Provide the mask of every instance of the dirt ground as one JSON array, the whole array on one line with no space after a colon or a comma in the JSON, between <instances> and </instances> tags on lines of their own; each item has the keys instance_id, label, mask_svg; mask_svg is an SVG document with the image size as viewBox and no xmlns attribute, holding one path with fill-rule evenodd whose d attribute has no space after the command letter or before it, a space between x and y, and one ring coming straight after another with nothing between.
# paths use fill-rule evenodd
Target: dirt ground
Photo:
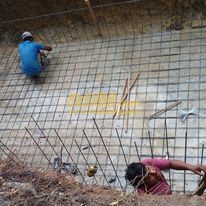
<instances>
[{"instance_id":1,"label":"dirt ground","mask_svg":"<svg viewBox=\"0 0 206 206\"><path fill-rule=\"evenodd\" d=\"M61 206L68 205L95 206L99 205L106 206L104 205L119 206L125 205L132 206L159 206L163 205L172 206L190 205L201 206L206 205L206 196L201 196L179 195L175 194L170 196L160 196L138 195L134 193L129 193L117 191L109 188L96 185L94 186L86 186L86 185L76 181L73 177L68 174L60 174L50 170L46 171L38 170L16 163L12 160L5 160L7 161L0 160L0 205L5 206L9 205L22 206L49 206L56 205Z\"/></svg>"}]
</instances>

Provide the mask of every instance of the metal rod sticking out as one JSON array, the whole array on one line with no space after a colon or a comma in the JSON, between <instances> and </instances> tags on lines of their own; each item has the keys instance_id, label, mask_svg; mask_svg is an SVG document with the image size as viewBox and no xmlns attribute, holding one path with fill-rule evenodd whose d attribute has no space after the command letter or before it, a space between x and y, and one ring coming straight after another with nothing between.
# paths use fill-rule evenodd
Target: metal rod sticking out
<instances>
[{"instance_id":1,"label":"metal rod sticking out","mask_svg":"<svg viewBox=\"0 0 206 206\"><path fill-rule=\"evenodd\" d=\"M204 152L204 144L202 144L201 155L201 164L203 164L203 160Z\"/></svg>"},{"instance_id":2,"label":"metal rod sticking out","mask_svg":"<svg viewBox=\"0 0 206 206\"><path fill-rule=\"evenodd\" d=\"M108 185L110 186L110 185L103 170L99 161L96 155L90 142L89 141L89 140L86 134L84 129L83 128L83 133L88 143L90 148L91 148L92 151L94 156L95 156L96 160L97 161L101 171Z\"/></svg>"},{"instance_id":3,"label":"metal rod sticking out","mask_svg":"<svg viewBox=\"0 0 206 206\"><path fill-rule=\"evenodd\" d=\"M138 149L136 142L135 140L134 142L135 146L138 158L139 163L141 160Z\"/></svg>"},{"instance_id":4,"label":"metal rod sticking out","mask_svg":"<svg viewBox=\"0 0 206 206\"><path fill-rule=\"evenodd\" d=\"M80 152L86 163L89 168L90 166L82 151L76 140L74 140ZM93 176L96 182L97 183L98 183L97 179L96 179L95 175Z\"/></svg>"},{"instance_id":5,"label":"metal rod sticking out","mask_svg":"<svg viewBox=\"0 0 206 206\"><path fill-rule=\"evenodd\" d=\"M167 155L168 159L170 159L169 152L169 146L168 139L167 126L167 122L165 117L165 135L166 141ZM169 178L170 188L171 186L171 173L169 169Z\"/></svg>"},{"instance_id":6,"label":"metal rod sticking out","mask_svg":"<svg viewBox=\"0 0 206 206\"><path fill-rule=\"evenodd\" d=\"M57 136L61 142L66 151L73 163L77 169L80 175L87 186L88 186L88 185L84 177L81 172L77 166L77 165L69 152L61 138L55 128L54 130Z\"/></svg>"},{"instance_id":7,"label":"metal rod sticking out","mask_svg":"<svg viewBox=\"0 0 206 206\"><path fill-rule=\"evenodd\" d=\"M185 133L185 149L184 160L186 164L187 159L186 154L187 156L187 130ZM184 193L185 195L186 183L186 172L184 169Z\"/></svg>"},{"instance_id":8,"label":"metal rod sticking out","mask_svg":"<svg viewBox=\"0 0 206 206\"><path fill-rule=\"evenodd\" d=\"M122 189L123 189L123 187L119 178L116 170L113 163L110 155L107 148L102 136L98 126L96 122L95 118L93 118L94 123L98 131L99 135L101 139L105 149L110 161L116 176L119 182Z\"/></svg>"},{"instance_id":9,"label":"metal rod sticking out","mask_svg":"<svg viewBox=\"0 0 206 206\"><path fill-rule=\"evenodd\" d=\"M27 128L25 126L25 129L33 140L34 142L40 150L41 151L43 155L49 163L53 168L54 170L54 167L50 160L49 159L39 145L35 139Z\"/></svg>"},{"instance_id":10,"label":"metal rod sticking out","mask_svg":"<svg viewBox=\"0 0 206 206\"><path fill-rule=\"evenodd\" d=\"M38 128L41 132L43 135L45 139L46 137L46 140L54 152L57 157L61 160L61 164L62 164L62 160L61 156L58 155L58 154L51 143L48 138L44 133L34 118L31 116L32 120L34 121Z\"/></svg>"},{"instance_id":11,"label":"metal rod sticking out","mask_svg":"<svg viewBox=\"0 0 206 206\"><path fill-rule=\"evenodd\" d=\"M125 162L128 167L128 163L124 152L122 144L120 138L117 128L116 130L115 128L119 142L121 148L125 161Z\"/></svg>"},{"instance_id":12,"label":"metal rod sticking out","mask_svg":"<svg viewBox=\"0 0 206 206\"><path fill-rule=\"evenodd\" d=\"M8 158L12 159L17 163L18 163L15 159L11 157L11 155L7 153L4 149L0 147L0 149ZM18 158L18 160L19 160L19 159Z\"/></svg>"},{"instance_id":13,"label":"metal rod sticking out","mask_svg":"<svg viewBox=\"0 0 206 206\"><path fill-rule=\"evenodd\" d=\"M125 133L127 133L128 128L129 114L129 108L130 94L130 87L129 89L130 85L131 77L130 71L129 69L128 79L127 92L128 96L127 94L126 110L126 114L125 129Z\"/></svg>"},{"instance_id":14,"label":"metal rod sticking out","mask_svg":"<svg viewBox=\"0 0 206 206\"><path fill-rule=\"evenodd\" d=\"M150 132L148 131L149 142L151 151L151 153L152 159L154 157L152 145L151 140Z\"/></svg>"},{"instance_id":15,"label":"metal rod sticking out","mask_svg":"<svg viewBox=\"0 0 206 206\"><path fill-rule=\"evenodd\" d=\"M0 140L0 143L13 155L16 159L22 163L24 162L10 149ZM2 148L1 147L1 149L2 149Z\"/></svg>"}]
</instances>

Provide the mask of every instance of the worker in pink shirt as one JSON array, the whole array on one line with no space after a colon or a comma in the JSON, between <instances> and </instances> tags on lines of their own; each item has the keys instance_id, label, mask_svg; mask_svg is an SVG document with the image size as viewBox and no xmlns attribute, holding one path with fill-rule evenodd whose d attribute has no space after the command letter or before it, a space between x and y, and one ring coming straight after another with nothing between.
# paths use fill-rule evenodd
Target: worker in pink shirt
<instances>
[{"instance_id":1,"label":"worker in pink shirt","mask_svg":"<svg viewBox=\"0 0 206 206\"><path fill-rule=\"evenodd\" d=\"M127 169L126 170L125 179L130 182L136 190L137 192L155 195L168 195L172 194L172 192L164 176L161 171L162 170L170 169L181 170L189 170L197 174L202 176L205 174L206 170L206 165L196 164L198 165L192 165L178 160L156 159L146 159L139 162L134 162L128 165Z\"/></svg>"}]
</instances>

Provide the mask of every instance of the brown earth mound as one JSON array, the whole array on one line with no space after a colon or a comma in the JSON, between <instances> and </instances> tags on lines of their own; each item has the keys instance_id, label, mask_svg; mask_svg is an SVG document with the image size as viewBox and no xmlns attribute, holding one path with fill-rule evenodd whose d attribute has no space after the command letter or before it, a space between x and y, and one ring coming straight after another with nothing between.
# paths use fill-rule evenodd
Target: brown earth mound
<instances>
[{"instance_id":1,"label":"brown earth mound","mask_svg":"<svg viewBox=\"0 0 206 206\"><path fill-rule=\"evenodd\" d=\"M56 172L48 170L38 170L16 163L12 160L8 160L6 161L0 160L0 205L4 206L8 205L23 206L49 206L56 205L60 206L77 205L85 206L108 205L119 206L123 205L134 206L147 206L145 205L157 206L166 205L170 206L191 205L200 206L206 205L206 199L204 196L200 197L182 195L158 196L140 195L117 191L113 189L100 186L86 186L81 183L76 181L73 177L67 174L60 174Z\"/></svg>"}]
</instances>

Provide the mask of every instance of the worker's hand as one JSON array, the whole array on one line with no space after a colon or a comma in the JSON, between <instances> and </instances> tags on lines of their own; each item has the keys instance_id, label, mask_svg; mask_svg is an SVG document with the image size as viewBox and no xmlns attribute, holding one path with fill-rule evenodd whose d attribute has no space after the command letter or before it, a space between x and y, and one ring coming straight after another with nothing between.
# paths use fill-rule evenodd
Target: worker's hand
<instances>
[{"instance_id":1,"label":"worker's hand","mask_svg":"<svg viewBox=\"0 0 206 206\"><path fill-rule=\"evenodd\" d=\"M202 176L206 173L206 165L198 164L196 165L192 165L190 166L190 170L195 173Z\"/></svg>"}]
</instances>

